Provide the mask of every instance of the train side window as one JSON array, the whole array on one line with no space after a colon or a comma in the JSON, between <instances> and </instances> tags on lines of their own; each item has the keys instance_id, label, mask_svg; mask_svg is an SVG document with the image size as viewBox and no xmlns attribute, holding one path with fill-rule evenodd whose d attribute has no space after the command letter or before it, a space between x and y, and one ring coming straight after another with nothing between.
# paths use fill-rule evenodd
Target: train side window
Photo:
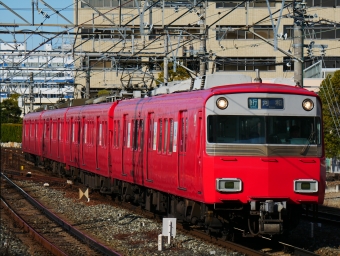
<instances>
[{"instance_id":1,"label":"train side window","mask_svg":"<svg viewBox=\"0 0 340 256\"><path fill-rule=\"evenodd\" d=\"M89 135L90 137L90 144L93 145L94 145L94 121L91 121L91 131Z\"/></svg>"},{"instance_id":2,"label":"train side window","mask_svg":"<svg viewBox=\"0 0 340 256\"><path fill-rule=\"evenodd\" d=\"M32 122L30 125L30 136L33 137L34 135L34 127Z\"/></svg>"},{"instance_id":3,"label":"train side window","mask_svg":"<svg viewBox=\"0 0 340 256\"><path fill-rule=\"evenodd\" d=\"M130 134L131 134L131 140L130 138L131 144L131 150L134 150L134 145L135 147L134 142L134 136L135 138L134 134L135 126L134 124L135 120L131 120L131 128L132 130Z\"/></svg>"},{"instance_id":4,"label":"train side window","mask_svg":"<svg viewBox=\"0 0 340 256\"><path fill-rule=\"evenodd\" d=\"M102 147L104 147L105 149L107 142L107 121L103 121L102 126L103 131L102 132Z\"/></svg>"},{"instance_id":5,"label":"train side window","mask_svg":"<svg viewBox=\"0 0 340 256\"><path fill-rule=\"evenodd\" d=\"M139 139L140 137L139 149L140 151L143 150L144 136L144 120L140 120L139 127Z\"/></svg>"},{"instance_id":6,"label":"train side window","mask_svg":"<svg viewBox=\"0 0 340 256\"><path fill-rule=\"evenodd\" d=\"M137 150L138 148L138 119L134 120L133 121L133 142L132 140L133 144L133 150Z\"/></svg>"},{"instance_id":7,"label":"train side window","mask_svg":"<svg viewBox=\"0 0 340 256\"><path fill-rule=\"evenodd\" d=\"M71 127L72 125L71 129L72 139L72 143L76 142L75 141L75 124L72 120L72 124Z\"/></svg>"},{"instance_id":8,"label":"train side window","mask_svg":"<svg viewBox=\"0 0 340 256\"><path fill-rule=\"evenodd\" d=\"M52 139L55 140L57 139L57 123L55 120L52 124Z\"/></svg>"},{"instance_id":9,"label":"train side window","mask_svg":"<svg viewBox=\"0 0 340 256\"><path fill-rule=\"evenodd\" d=\"M163 139L162 141L163 131L163 126L162 128L163 124L162 119L159 119L159 135L158 148L158 152L161 153L162 149L162 143Z\"/></svg>"},{"instance_id":10,"label":"train side window","mask_svg":"<svg viewBox=\"0 0 340 256\"><path fill-rule=\"evenodd\" d=\"M75 143L78 144L79 144L80 138L79 130L80 128L80 120L76 120L75 123Z\"/></svg>"},{"instance_id":11,"label":"train side window","mask_svg":"<svg viewBox=\"0 0 340 256\"><path fill-rule=\"evenodd\" d=\"M87 144L88 140L87 139L88 133L87 129L88 131L88 125L87 121L84 125L84 143Z\"/></svg>"},{"instance_id":12,"label":"train side window","mask_svg":"<svg viewBox=\"0 0 340 256\"><path fill-rule=\"evenodd\" d=\"M128 122L128 115L124 115L124 121L123 119L124 124L122 125L124 125L123 129L124 133L123 135L124 141L123 139L124 143L124 147L130 148L131 136L131 124L132 123Z\"/></svg>"},{"instance_id":13,"label":"train side window","mask_svg":"<svg viewBox=\"0 0 340 256\"><path fill-rule=\"evenodd\" d=\"M88 136L87 138L87 142L90 146L92 143L91 139L92 137L91 135L93 134L91 121L88 121L88 126L87 131L88 129L87 136Z\"/></svg>"},{"instance_id":14,"label":"train side window","mask_svg":"<svg viewBox=\"0 0 340 256\"><path fill-rule=\"evenodd\" d=\"M49 128L50 130L48 120L45 120L45 138L49 138L50 131Z\"/></svg>"},{"instance_id":15,"label":"train side window","mask_svg":"<svg viewBox=\"0 0 340 256\"><path fill-rule=\"evenodd\" d=\"M148 142L148 149L152 150L153 136L153 119L150 119L149 122L149 134L148 139L149 137Z\"/></svg>"},{"instance_id":16,"label":"train side window","mask_svg":"<svg viewBox=\"0 0 340 256\"><path fill-rule=\"evenodd\" d=\"M120 122L118 119L117 124L117 139L116 143L118 144L116 144L118 149L119 146L120 144Z\"/></svg>"},{"instance_id":17,"label":"train side window","mask_svg":"<svg viewBox=\"0 0 340 256\"><path fill-rule=\"evenodd\" d=\"M38 125L36 122L35 127L35 136L37 139L38 133Z\"/></svg>"},{"instance_id":18,"label":"train side window","mask_svg":"<svg viewBox=\"0 0 340 256\"><path fill-rule=\"evenodd\" d=\"M171 153L172 153L173 149L173 145L174 131L174 123L173 119L170 119L170 127L169 142L169 147L168 152Z\"/></svg>"},{"instance_id":19,"label":"train side window","mask_svg":"<svg viewBox=\"0 0 340 256\"><path fill-rule=\"evenodd\" d=\"M99 132L98 143L100 146L104 146L102 145L103 133L103 124L101 123L99 123Z\"/></svg>"},{"instance_id":20,"label":"train side window","mask_svg":"<svg viewBox=\"0 0 340 256\"><path fill-rule=\"evenodd\" d=\"M188 119L187 117L183 117L182 119L181 117L181 138L180 151L182 152L186 152L187 137L188 127Z\"/></svg>"},{"instance_id":21,"label":"train side window","mask_svg":"<svg viewBox=\"0 0 340 256\"><path fill-rule=\"evenodd\" d=\"M66 135L65 138L66 142L69 142L69 133L70 132L66 131ZM67 119L66 123L67 131L69 129L70 125L69 121Z\"/></svg>"},{"instance_id":22,"label":"train side window","mask_svg":"<svg viewBox=\"0 0 340 256\"><path fill-rule=\"evenodd\" d=\"M51 122L51 126L50 137L52 139L54 139L54 122Z\"/></svg>"},{"instance_id":23,"label":"train side window","mask_svg":"<svg viewBox=\"0 0 340 256\"><path fill-rule=\"evenodd\" d=\"M158 125L157 127L157 122L154 122L153 125L153 148L151 149L156 150L157 142L157 129Z\"/></svg>"},{"instance_id":24,"label":"train side window","mask_svg":"<svg viewBox=\"0 0 340 256\"><path fill-rule=\"evenodd\" d=\"M59 124L58 122L59 129L58 127L59 133L58 131L59 138L58 138L60 142L62 139L62 124L59 118L58 120Z\"/></svg>"},{"instance_id":25,"label":"train side window","mask_svg":"<svg viewBox=\"0 0 340 256\"><path fill-rule=\"evenodd\" d=\"M113 127L113 142L112 147L115 148L116 148L117 144L116 140L117 142L117 122L115 119Z\"/></svg>"},{"instance_id":26,"label":"train side window","mask_svg":"<svg viewBox=\"0 0 340 256\"><path fill-rule=\"evenodd\" d=\"M124 117L123 124L123 147L126 147L127 143L127 137L126 139L127 135L127 122L125 118Z\"/></svg>"},{"instance_id":27,"label":"train side window","mask_svg":"<svg viewBox=\"0 0 340 256\"><path fill-rule=\"evenodd\" d=\"M127 122L127 148L130 148L131 147L132 139L132 135L133 135L131 131L132 130L133 120L131 122Z\"/></svg>"},{"instance_id":28,"label":"train side window","mask_svg":"<svg viewBox=\"0 0 340 256\"><path fill-rule=\"evenodd\" d=\"M168 119L164 119L164 130L163 145L163 153L166 153L167 148L168 132Z\"/></svg>"}]
</instances>

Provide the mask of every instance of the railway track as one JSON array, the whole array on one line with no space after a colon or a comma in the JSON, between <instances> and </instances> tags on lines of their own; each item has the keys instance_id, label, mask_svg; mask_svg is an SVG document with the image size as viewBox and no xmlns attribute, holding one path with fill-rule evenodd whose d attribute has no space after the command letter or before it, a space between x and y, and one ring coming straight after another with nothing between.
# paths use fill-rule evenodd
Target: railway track
<instances>
[{"instance_id":1,"label":"railway track","mask_svg":"<svg viewBox=\"0 0 340 256\"><path fill-rule=\"evenodd\" d=\"M17 185L5 175L1 173L1 176L4 181L4 187L2 190L1 198L3 207L7 207L9 214L21 224L24 228L27 231L48 250L55 255L120 255L120 254L112 250L78 230L56 215L51 212Z\"/></svg>"},{"instance_id":2,"label":"railway track","mask_svg":"<svg viewBox=\"0 0 340 256\"><path fill-rule=\"evenodd\" d=\"M208 241L213 244L218 246L242 253L246 255L267 255L273 252L278 253L285 255L318 255L308 251L297 247L293 245L268 238L262 237L264 242L260 245L258 244L255 246L247 244L247 242L243 242L239 244L235 243L216 237L212 236L201 231L187 226L183 226L179 224L178 227L182 232L205 241ZM14 177L22 180L29 179L35 182L40 182L47 180L51 183L61 186L60 178L48 177L47 176L41 177L34 175L34 177L26 177L23 172L18 171L14 171L10 174L17 177ZM119 202L117 206L125 208L136 213L136 214L140 214L149 218L155 218L155 213L149 213L144 210L130 204L126 203ZM161 220L160 215L157 219ZM6 172L10 173L9 171L10 167ZM267 250L263 250L264 247Z\"/></svg>"},{"instance_id":3,"label":"railway track","mask_svg":"<svg viewBox=\"0 0 340 256\"><path fill-rule=\"evenodd\" d=\"M258 255L269 255L273 253L284 255L293 255L314 256L318 256L315 253L282 241L277 240L262 236L260 239L252 238L252 241L246 240L241 240L236 243L228 241L223 238L217 237L195 228L196 227L189 227L178 222L177 228L181 231L189 235L205 241L208 241L213 244L218 246L242 253L245 255L257 256ZM139 208L132 205L128 203L120 202L119 205L137 214L145 216L149 218L155 218L155 214L151 213ZM156 216L156 219L161 222L161 216ZM240 232L244 231L240 229L236 230Z\"/></svg>"},{"instance_id":4,"label":"railway track","mask_svg":"<svg viewBox=\"0 0 340 256\"><path fill-rule=\"evenodd\" d=\"M340 227L340 209L331 207L323 206L319 206L319 208L317 214L317 218L314 218L307 210L303 215L303 217L311 221L311 222L320 223L325 223L330 224L335 226Z\"/></svg>"}]
</instances>

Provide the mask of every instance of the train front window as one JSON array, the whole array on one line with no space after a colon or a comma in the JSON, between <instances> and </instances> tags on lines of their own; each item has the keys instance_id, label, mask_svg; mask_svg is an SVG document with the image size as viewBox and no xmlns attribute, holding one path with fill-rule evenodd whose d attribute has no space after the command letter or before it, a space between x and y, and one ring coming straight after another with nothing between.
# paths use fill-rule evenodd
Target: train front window
<instances>
[{"instance_id":1,"label":"train front window","mask_svg":"<svg viewBox=\"0 0 340 256\"><path fill-rule=\"evenodd\" d=\"M308 144L312 145L314 144L321 145L321 123L319 117L307 117L285 116L232 116L212 115L207 118L207 127L208 143L225 143L248 144Z\"/></svg>"}]
</instances>

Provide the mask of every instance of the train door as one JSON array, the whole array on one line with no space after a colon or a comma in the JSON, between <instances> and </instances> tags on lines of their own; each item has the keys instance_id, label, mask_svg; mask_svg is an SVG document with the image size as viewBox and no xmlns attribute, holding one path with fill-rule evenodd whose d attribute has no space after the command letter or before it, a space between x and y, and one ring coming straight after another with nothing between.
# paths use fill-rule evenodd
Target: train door
<instances>
[{"instance_id":1,"label":"train door","mask_svg":"<svg viewBox=\"0 0 340 256\"><path fill-rule=\"evenodd\" d=\"M56 129L57 127L57 157L60 158L60 150L61 138L60 134L61 136L61 125L60 118L58 118L57 125Z\"/></svg>"},{"instance_id":2,"label":"train door","mask_svg":"<svg viewBox=\"0 0 340 256\"><path fill-rule=\"evenodd\" d=\"M83 133L81 141L81 155L82 161L81 159L82 165L85 165L85 152L84 154L85 148L85 143L87 143L87 124L85 118L86 117L82 117L82 129Z\"/></svg>"},{"instance_id":3,"label":"train door","mask_svg":"<svg viewBox=\"0 0 340 256\"><path fill-rule=\"evenodd\" d=\"M138 145L139 155L138 159L139 173L141 177L141 181L142 183L144 182L143 178L144 168L144 131L144 121L142 118L140 121L139 119L138 130Z\"/></svg>"},{"instance_id":4,"label":"train door","mask_svg":"<svg viewBox=\"0 0 340 256\"><path fill-rule=\"evenodd\" d=\"M152 154L153 150L156 150L156 140L157 128L157 124L158 123L154 122L154 113L152 112L153 113L148 113L148 117L147 121L148 127L147 144L148 143L147 147L146 158L146 180L152 182L151 173L152 172L153 156Z\"/></svg>"},{"instance_id":5,"label":"train door","mask_svg":"<svg viewBox=\"0 0 340 256\"><path fill-rule=\"evenodd\" d=\"M51 156L52 142L53 136L52 138L53 134L53 121L51 118L49 121L49 129L50 127L48 137L49 137L48 141L49 141L48 151L48 155Z\"/></svg>"},{"instance_id":6,"label":"train door","mask_svg":"<svg viewBox=\"0 0 340 256\"><path fill-rule=\"evenodd\" d=\"M128 114L124 114L123 117L123 130L122 135L123 135L122 154L122 159L121 157L122 164L121 162L122 175L125 176L127 175L126 171L127 171L124 165L127 161L126 157L127 157L129 153L130 143L131 124L132 123L128 122Z\"/></svg>"},{"instance_id":7,"label":"train door","mask_svg":"<svg viewBox=\"0 0 340 256\"><path fill-rule=\"evenodd\" d=\"M99 167L99 149L100 139L101 139L100 137L101 135L99 131L101 130L100 122L100 118L101 117L97 116L96 121L96 135L95 150L96 158L95 156L96 165L96 169L100 168Z\"/></svg>"},{"instance_id":8,"label":"train door","mask_svg":"<svg viewBox=\"0 0 340 256\"><path fill-rule=\"evenodd\" d=\"M75 134L75 127L74 118L72 117L70 121L70 161L73 162L74 158L74 150Z\"/></svg>"},{"instance_id":9,"label":"train door","mask_svg":"<svg viewBox=\"0 0 340 256\"><path fill-rule=\"evenodd\" d=\"M34 124L31 120L30 122L30 129L28 138L29 138L30 151L33 152L35 152L34 141Z\"/></svg>"},{"instance_id":10,"label":"train door","mask_svg":"<svg viewBox=\"0 0 340 256\"><path fill-rule=\"evenodd\" d=\"M80 117L76 117L78 118L75 120L75 150L75 158L76 166L80 167L80 158L79 160L80 151L79 153L80 147Z\"/></svg>"},{"instance_id":11,"label":"train door","mask_svg":"<svg viewBox=\"0 0 340 256\"><path fill-rule=\"evenodd\" d=\"M109 136L108 151L108 164L109 176L112 177L112 155L111 155L113 151L114 146L113 135L113 131L111 127L111 125L109 125ZM109 119L110 118L109 124L112 124L113 122L113 129L115 129L116 125L115 121L113 121L113 119L110 115Z\"/></svg>"},{"instance_id":12,"label":"train door","mask_svg":"<svg viewBox=\"0 0 340 256\"><path fill-rule=\"evenodd\" d=\"M144 120L140 119L137 119L133 121L132 142L133 155L132 162L134 181L140 183L138 182L142 182L143 170L143 146L144 126Z\"/></svg>"},{"instance_id":13,"label":"train door","mask_svg":"<svg viewBox=\"0 0 340 256\"><path fill-rule=\"evenodd\" d=\"M179 188L181 188L185 189L186 185L186 174L187 152L187 145L188 125L188 115L187 111L182 111L180 112L179 125L179 150L178 167L179 165L178 174L178 180Z\"/></svg>"},{"instance_id":14,"label":"train door","mask_svg":"<svg viewBox=\"0 0 340 256\"><path fill-rule=\"evenodd\" d=\"M197 116L196 131L196 140L195 138L196 144L196 169L196 174L198 185L198 192L200 192L202 193L201 189L202 189L203 178L202 175L203 175L202 170L202 137L204 133L202 131L202 121L203 123L202 115L202 111L199 111Z\"/></svg>"},{"instance_id":15,"label":"train door","mask_svg":"<svg viewBox=\"0 0 340 256\"><path fill-rule=\"evenodd\" d=\"M50 124L49 119L45 119L44 122L44 131L43 148L43 153L42 151L43 156L47 156L49 155L50 145Z\"/></svg>"},{"instance_id":16,"label":"train door","mask_svg":"<svg viewBox=\"0 0 340 256\"><path fill-rule=\"evenodd\" d=\"M33 145L34 149L34 152L37 153L38 153L38 149L37 149L39 144L38 143L38 138L37 134L38 130L38 124L36 120L34 122L34 132L33 136L34 146Z\"/></svg>"}]
</instances>

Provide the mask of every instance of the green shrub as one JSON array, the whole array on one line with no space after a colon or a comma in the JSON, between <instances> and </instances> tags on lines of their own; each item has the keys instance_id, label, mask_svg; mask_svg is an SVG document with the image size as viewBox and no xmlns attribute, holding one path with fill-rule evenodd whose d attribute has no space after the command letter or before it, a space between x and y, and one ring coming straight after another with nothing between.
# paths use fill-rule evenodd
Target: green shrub
<instances>
[{"instance_id":1,"label":"green shrub","mask_svg":"<svg viewBox=\"0 0 340 256\"><path fill-rule=\"evenodd\" d=\"M1 139L0 137L1 142L16 142L21 143L22 141L22 124L14 124L4 123L6 124L1 124Z\"/></svg>"}]
</instances>

